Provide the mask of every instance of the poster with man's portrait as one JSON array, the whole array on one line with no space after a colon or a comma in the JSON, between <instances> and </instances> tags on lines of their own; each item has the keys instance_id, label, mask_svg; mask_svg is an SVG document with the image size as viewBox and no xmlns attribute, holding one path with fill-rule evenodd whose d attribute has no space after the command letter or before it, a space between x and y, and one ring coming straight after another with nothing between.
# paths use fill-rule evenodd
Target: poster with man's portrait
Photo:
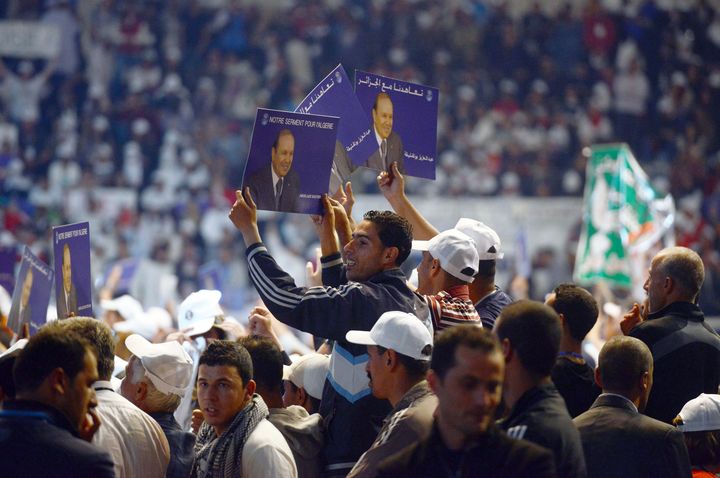
<instances>
[{"instance_id":1,"label":"poster with man's portrait","mask_svg":"<svg viewBox=\"0 0 720 478\"><path fill-rule=\"evenodd\" d=\"M338 65L304 98L295 111L301 113L309 113L342 117L338 127L336 145L330 179L329 192L333 193L350 179L351 173L360 166L364 165L368 158L377 148L376 142L372 140L369 120L354 91L352 83L342 65Z\"/></svg>"},{"instance_id":2,"label":"poster with man's portrait","mask_svg":"<svg viewBox=\"0 0 720 478\"><path fill-rule=\"evenodd\" d=\"M56 278L56 299L58 319L63 319L75 316L93 316L92 307L92 288L90 262L89 222L82 222L53 228L54 267Z\"/></svg>"},{"instance_id":3,"label":"poster with man's portrait","mask_svg":"<svg viewBox=\"0 0 720 478\"><path fill-rule=\"evenodd\" d=\"M335 148L339 118L335 117L287 112L258 108L248 158L242 180L242 189L249 188L253 199L258 209L274 211L310 214L322 214L321 196L328 192L330 174Z\"/></svg>"},{"instance_id":4,"label":"poster with man's portrait","mask_svg":"<svg viewBox=\"0 0 720 478\"><path fill-rule=\"evenodd\" d=\"M366 159L364 166L378 171L388 170L392 162L397 162L401 174L431 179L435 179L435 164L437 151L438 88L403 81L362 71L356 70L355 81L355 93L366 113L372 126L370 136L373 140L374 151Z\"/></svg>"},{"instance_id":5,"label":"poster with man's portrait","mask_svg":"<svg viewBox=\"0 0 720 478\"><path fill-rule=\"evenodd\" d=\"M21 334L24 325L29 323L30 335L34 335L40 327L46 323L48 306L54 277L54 273L50 266L35 256L26 245L23 252L14 292L12 298L12 303L8 319L8 325L16 334Z\"/></svg>"},{"instance_id":6,"label":"poster with man's portrait","mask_svg":"<svg viewBox=\"0 0 720 478\"><path fill-rule=\"evenodd\" d=\"M16 262L16 247L14 246L0 246L0 284L9 294L13 294L14 288L14 270Z\"/></svg>"}]
</instances>

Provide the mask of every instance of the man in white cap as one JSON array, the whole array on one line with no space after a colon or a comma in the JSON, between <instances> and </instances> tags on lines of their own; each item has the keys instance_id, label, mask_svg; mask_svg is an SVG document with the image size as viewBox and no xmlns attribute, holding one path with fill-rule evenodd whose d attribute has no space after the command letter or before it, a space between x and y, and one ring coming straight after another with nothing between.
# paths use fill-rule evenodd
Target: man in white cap
<instances>
[{"instance_id":1,"label":"man in white cap","mask_svg":"<svg viewBox=\"0 0 720 478\"><path fill-rule=\"evenodd\" d=\"M329 371L330 357L319 353L313 353L302 356L289 366L284 366L283 373L283 403L285 407L296 405L302 406L310 413L315 413L319 411L324 385Z\"/></svg>"},{"instance_id":2,"label":"man in white cap","mask_svg":"<svg viewBox=\"0 0 720 478\"><path fill-rule=\"evenodd\" d=\"M429 331L418 317L398 310L383 313L369 332L354 330L347 333L346 337L349 342L367 346L369 359L366 367L373 395L377 398L389 400L393 408L386 419L378 436L368 451L362 455L350 473L349 477L368 477L375 476L380 462L429 434L433 420L433 414L437 406L437 399L431 391L425 378L428 368L432 350L433 339Z\"/></svg>"},{"instance_id":3,"label":"man in white cap","mask_svg":"<svg viewBox=\"0 0 720 478\"><path fill-rule=\"evenodd\" d=\"M483 326L492 329L497 318L504 307L513 302L512 298L495 285L496 260L504 258L504 253L500 251L501 243L499 237L494 230L481 222L466 218L461 218L454 228L468 235L475 241L479 259L474 281L469 285L469 294L481 319ZM437 235L438 231L431 225L413 205L404 193L404 179L394 163L391 167L392 173L384 171L379 174L377 180L379 188L397 214L403 217L411 223L413 230L413 237L417 240L428 240Z\"/></svg>"},{"instance_id":4,"label":"man in white cap","mask_svg":"<svg viewBox=\"0 0 720 478\"><path fill-rule=\"evenodd\" d=\"M182 430L173 415L190 384L193 368L192 360L179 343L174 341L155 344L149 342L140 335L134 334L126 338L125 343L132 355L126 367L126 374L120 388L120 393L132 403L155 419L162 428L170 446L170 459L166 477L188 477L191 471L194 455L195 436L189 432Z\"/></svg>"},{"instance_id":5,"label":"man in white cap","mask_svg":"<svg viewBox=\"0 0 720 478\"><path fill-rule=\"evenodd\" d=\"M450 229L435 236L428 241L413 241L413 249L423 251L422 260L417 269L419 286L417 292L423 294L429 308L432 321L432 328L436 332L451 326L467 323L480 323L480 319L469 296L468 284L472 283L477 269L478 255L474 241L467 235L455 229Z\"/></svg>"}]
</instances>

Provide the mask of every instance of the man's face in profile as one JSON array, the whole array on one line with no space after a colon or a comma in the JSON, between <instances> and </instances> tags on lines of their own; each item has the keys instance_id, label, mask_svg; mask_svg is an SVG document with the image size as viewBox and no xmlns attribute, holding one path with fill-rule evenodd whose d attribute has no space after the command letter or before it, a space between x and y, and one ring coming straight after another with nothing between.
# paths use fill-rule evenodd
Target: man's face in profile
<instances>
[{"instance_id":1,"label":"man's face in profile","mask_svg":"<svg viewBox=\"0 0 720 478\"><path fill-rule=\"evenodd\" d=\"M272 147L272 167L276 175L283 177L287 175L292 165L294 153L294 138L292 134L283 134L278 138L277 147Z\"/></svg>"},{"instance_id":2,"label":"man's face in profile","mask_svg":"<svg viewBox=\"0 0 720 478\"><path fill-rule=\"evenodd\" d=\"M64 247L63 252L63 261L62 266L63 284L64 290L69 293L71 289L71 262L70 251L69 247Z\"/></svg>"},{"instance_id":3,"label":"man's face in profile","mask_svg":"<svg viewBox=\"0 0 720 478\"><path fill-rule=\"evenodd\" d=\"M376 106L372 111L373 121L375 129L380 137L383 139L387 139L392 132L393 118L393 105L390 99L386 97L379 97Z\"/></svg>"},{"instance_id":4,"label":"man's face in profile","mask_svg":"<svg viewBox=\"0 0 720 478\"><path fill-rule=\"evenodd\" d=\"M31 268L29 268L26 275L23 285L21 297L21 304L23 308L27 306L30 296L32 288L33 280L33 273Z\"/></svg>"}]
</instances>

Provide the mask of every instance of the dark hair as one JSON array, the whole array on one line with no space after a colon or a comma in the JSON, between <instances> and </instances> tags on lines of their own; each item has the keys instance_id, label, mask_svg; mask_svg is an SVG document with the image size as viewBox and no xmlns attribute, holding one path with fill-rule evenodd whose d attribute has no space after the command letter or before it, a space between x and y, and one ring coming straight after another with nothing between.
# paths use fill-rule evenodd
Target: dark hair
<instances>
[{"instance_id":1,"label":"dark hair","mask_svg":"<svg viewBox=\"0 0 720 478\"><path fill-rule=\"evenodd\" d=\"M386 99L392 103L392 101L388 93L384 92L379 92L376 96L373 105L372 109L376 111L377 111L377 108L379 100L383 98Z\"/></svg>"},{"instance_id":2,"label":"dark hair","mask_svg":"<svg viewBox=\"0 0 720 478\"><path fill-rule=\"evenodd\" d=\"M496 260L491 259L489 260L480 260L478 266L478 271L475 275L475 277L494 278L496 273ZM494 249L494 245L493 247L490 249Z\"/></svg>"},{"instance_id":3,"label":"dark hair","mask_svg":"<svg viewBox=\"0 0 720 478\"><path fill-rule=\"evenodd\" d=\"M277 146L280 138L282 136L289 135L293 137L294 140L294 135L290 129L285 128L279 131L272 145L272 149L273 149L277 150Z\"/></svg>"},{"instance_id":4,"label":"dark hair","mask_svg":"<svg viewBox=\"0 0 720 478\"><path fill-rule=\"evenodd\" d=\"M512 347L516 352L523 367L529 372L540 377L548 376L553 368L559 349L561 334L559 319L556 312L551 308L542 303L528 300L521 300L506 306L501 312L495 325L495 332L501 341L508 339Z\"/></svg>"},{"instance_id":5,"label":"dark hair","mask_svg":"<svg viewBox=\"0 0 720 478\"><path fill-rule=\"evenodd\" d=\"M31 338L15 361L13 369L13 378L15 386L17 392L31 392L37 389L51 372L60 367L71 381L85 368L85 358L87 353L92 353L92 349L89 343L80 336L56 325L52 324L43 327Z\"/></svg>"},{"instance_id":6,"label":"dark hair","mask_svg":"<svg viewBox=\"0 0 720 478\"><path fill-rule=\"evenodd\" d=\"M58 326L65 330L76 334L85 339L89 344L96 357L98 374L100 380L110 380L114 367L114 353L115 343L110 328L103 322L91 317L74 317L58 321Z\"/></svg>"},{"instance_id":7,"label":"dark hair","mask_svg":"<svg viewBox=\"0 0 720 478\"><path fill-rule=\"evenodd\" d=\"M704 266L702 260L698 254L692 250L684 247L672 247L662 251L657 255L660 259L658 264L662 272L673 279L688 295L688 299L692 301L696 300L704 281Z\"/></svg>"},{"instance_id":8,"label":"dark hair","mask_svg":"<svg viewBox=\"0 0 720 478\"><path fill-rule=\"evenodd\" d=\"M395 351L398 359L405 369L409 377L414 380L419 380L425 377L429 367L429 361L425 360L418 360ZM377 345L378 354L383 354L388 350L387 348ZM423 348L423 354L425 351Z\"/></svg>"},{"instance_id":9,"label":"dark hair","mask_svg":"<svg viewBox=\"0 0 720 478\"><path fill-rule=\"evenodd\" d=\"M603 388L603 390L615 392L628 392L633 389L642 375L646 372L652 373L653 357L648 347L639 339L628 336L616 336L607 341L599 353L598 366Z\"/></svg>"},{"instance_id":10,"label":"dark hair","mask_svg":"<svg viewBox=\"0 0 720 478\"><path fill-rule=\"evenodd\" d=\"M479 350L488 354L495 353L501 353L500 345L496 337L488 330L475 325L466 324L452 327L444 330L435 337L433 350L431 359L430 368L440 379L444 379L447 372L456 365L455 360L456 351L461 345L475 350Z\"/></svg>"},{"instance_id":11,"label":"dark hair","mask_svg":"<svg viewBox=\"0 0 720 478\"><path fill-rule=\"evenodd\" d=\"M563 315L568 326L569 331L572 338L578 341L582 341L595 324L599 313L597 303L592 295L585 289L574 284L568 283L564 283L556 287L553 292L555 293L555 300L552 306L557 313Z\"/></svg>"},{"instance_id":12,"label":"dark hair","mask_svg":"<svg viewBox=\"0 0 720 478\"><path fill-rule=\"evenodd\" d=\"M371 210L364 214L363 219L373 223L377 229L378 235L384 247L396 247L399 251L396 263L398 266L404 262L410 254L412 246L412 226L406 219L391 211L381 211Z\"/></svg>"},{"instance_id":13,"label":"dark hair","mask_svg":"<svg viewBox=\"0 0 720 478\"><path fill-rule=\"evenodd\" d=\"M253 376L258 387L263 387L269 390L281 390L283 371L283 358L282 353L278 346L273 341L266 337L250 336L238 338L237 342L247 350L251 358L253 366Z\"/></svg>"},{"instance_id":14,"label":"dark hair","mask_svg":"<svg viewBox=\"0 0 720 478\"><path fill-rule=\"evenodd\" d=\"M683 436L690 460L690 464L694 467L715 467L720 460L720 430L706 431L683 432ZM673 421L673 425L677 426L683 424L682 418L678 415Z\"/></svg>"},{"instance_id":15,"label":"dark hair","mask_svg":"<svg viewBox=\"0 0 720 478\"><path fill-rule=\"evenodd\" d=\"M251 357L248 351L240 344L234 341L222 340L217 340L209 343L208 347L201 355L199 361L199 365L215 366L234 366L237 370L243 382L245 387L249 381L253 379L253 365Z\"/></svg>"}]
</instances>

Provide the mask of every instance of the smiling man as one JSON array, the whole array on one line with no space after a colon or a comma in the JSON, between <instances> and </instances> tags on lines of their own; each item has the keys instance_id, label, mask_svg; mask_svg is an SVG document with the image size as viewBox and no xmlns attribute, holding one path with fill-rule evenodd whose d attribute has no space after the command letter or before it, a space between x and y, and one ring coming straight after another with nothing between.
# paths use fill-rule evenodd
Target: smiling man
<instances>
[{"instance_id":1,"label":"smiling man","mask_svg":"<svg viewBox=\"0 0 720 478\"><path fill-rule=\"evenodd\" d=\"M373 130L379 148L370 157L367 162L366 167L387 172L392 162L397 162L397 166L400 172L404 174L404 147L400 136L393 130L394 112L394 107L389 95L384 92L380 92L376 97L372 108Z\"/></svg>"},{"instance_id":2,"label":"smiling man","mask_svg":"<svg viewBox=\"0 0 720 478\"><path fill-rule=\"evenodd\" d=\"M288 129L282 129L278 134L271 148L271 163L251 175L244 184L249 187L259 209L288 212L297 212L298 202L300 191L300 178L298 173L291 169L294 157L295 147L295 139L293 133Z\"/></svg>"},{"instance_id":3,"label":"smiling man","mask_svg":"<svg viewBox=\"0 0 720 478\"><path fill-rule=\"evenodd\" d=\"M198 375L198 402L204 417L204 422L198 433L195 449L196 455L192 476L202 477L297 477L297 470L292 453L281 433L267 420L268 408L260 396L255 394L256 385L253 379L253 365L248 351L238 343L223 340L212 342L200 357Z\"/></svg>"},{"instance_id":4,"label":"smiling man","mask_svg":"<svg viewBox=\"0 0 720 478\"><path fill-rule=\"evenodd\" d=\"M68 243L63 245L62 266L62 289L58 295L58 302L57 306L58 318L62 319L77 315L78 311L77 296L76 288L72 281L71 251Z\"/></svg>"},{"instance_id":5,"label":"smiling man","mask_svg":"<svg viewBox=\"0 0 720 478\"><path fill-rule=\"evenodd\" d=\"M344 249L345 268L335 230L335 212L328 198L323 199L325 214L317 224L323 256L321 260L323 286L306 288L297 286L294 280L276 262L261 241L256 222L256 207L246 191L244 196L238 191L229 217L243 235L251 279L265 304L277 319L300 330L335 341L331 357L330 372L324 388L320 412L326 418L325 476L346 476L361 454L369 448L389 410L388 402L372 397L365 370L368 358L366 347L348 342L345 334L350 330L369 330L384 312L395 310L412 313L424 320L428 320L428 310L423 299L408 288L405 276L399 267L410 253L412 232L408 222L392 212L369 211L355 229Z\"/></svg>"},{"instance_id":6,"label":"smiling man","mask_svg":"<svg viewBox=\"0 0 720 478\"><path fill-rule=\"evenodd\" d=\"M429 386L436 395L439 403L430 435L381 463L378 476L395 478L404 477L428 477L449 476L468 477L472 476L499 477L514 476L555 477L552 454L546 449L522 440L511 439L494 424L495 410L500 402L504 372L504 361L498 340L488 331L473 325L461 325L444 330L436 337L428 377Z\"/></svg>"}]
</instances>

